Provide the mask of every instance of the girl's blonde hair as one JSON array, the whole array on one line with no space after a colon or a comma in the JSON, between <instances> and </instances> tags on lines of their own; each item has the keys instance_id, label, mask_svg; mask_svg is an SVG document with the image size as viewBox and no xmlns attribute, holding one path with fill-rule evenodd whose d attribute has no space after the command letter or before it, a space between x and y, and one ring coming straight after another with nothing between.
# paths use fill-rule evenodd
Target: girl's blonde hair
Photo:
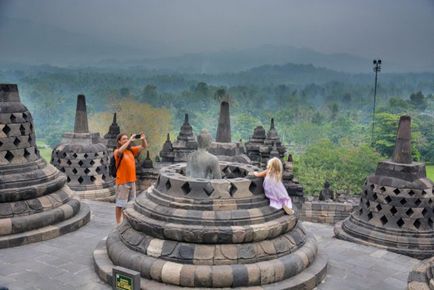
<instances>
[{"instance_id":1,"label":"girl's blonde hair","mask_svg":"<svg viewBox=\"0 0 434 290\"><path fill-rule=\"evenodd\" d=\"M274 157L270 159L267 164L268 174L278 182L282 181L283 166L281 160L275 157Z\"/></svg>"}]
</instances>

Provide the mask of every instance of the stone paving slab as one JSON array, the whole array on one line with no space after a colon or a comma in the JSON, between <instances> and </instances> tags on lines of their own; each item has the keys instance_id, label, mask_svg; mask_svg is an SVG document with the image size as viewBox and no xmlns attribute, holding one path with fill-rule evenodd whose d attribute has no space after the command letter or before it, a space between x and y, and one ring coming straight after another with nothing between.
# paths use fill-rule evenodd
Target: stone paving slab
<instances>
[{"instance_id":1,"label":"stone paving slab","mask_svg":"<svg viewBox=\"0 0 434 290\"><path fill-rule=\"evenodd\" d=\"M0 249L0 285L8 286L11 290L30 289L59 290L68 289L79 289L88 290L111 289L108 285L103 283L95 273L92 258L92 253L99 241L105 237L115 225L114 216L114 204L95 201L83 201L90 206L92 212L91 220L87 225L76 231L59 237L55 239L13 248ZM326 279L316 289L321 290L352 289L378 289L385 290L400 289L404 290L407 286L407 277L413 266L417 264L419 260L372 247L356 244L333 238L333 227L329 225L304 222L305 228L316 236L319 248L329 256L329 264Z\"/></svg>"}]
</instances>

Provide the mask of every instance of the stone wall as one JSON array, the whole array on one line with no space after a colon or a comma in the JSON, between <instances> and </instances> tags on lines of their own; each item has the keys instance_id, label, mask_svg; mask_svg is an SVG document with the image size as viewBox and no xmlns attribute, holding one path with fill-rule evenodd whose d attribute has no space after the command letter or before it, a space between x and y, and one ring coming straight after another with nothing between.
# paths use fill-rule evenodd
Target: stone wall
<instances>
[{"instance_id":1,"label":"stone wall","mask_svg":"<svg viewBox=\"0 0 434 290\"><path fill-rule=\"evenodd\" d=\"M303 221L307 221L311 222L320 223L334 224L339 221L343 220L348 217L356 206L350 203L331 202L319 201L307 201L303 204L300 216Z\"/></svg>"}]
</instances>

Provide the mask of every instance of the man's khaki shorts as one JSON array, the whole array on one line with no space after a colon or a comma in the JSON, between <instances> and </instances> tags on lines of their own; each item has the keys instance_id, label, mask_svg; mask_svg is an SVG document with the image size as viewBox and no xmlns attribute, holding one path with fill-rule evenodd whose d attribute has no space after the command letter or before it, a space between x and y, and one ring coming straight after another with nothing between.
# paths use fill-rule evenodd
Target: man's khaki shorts
<instances>
[{"instance_id":1,"label":"man's khaki shorts","mask_svg":"<svg viewBox=\"0 0 434 290\"><path fill-rule=\"evenodd\" d=\"M136 198L136 184L133 182L132 182L120 185L116 185L116 201L115 203L116 207L120 207L124 208L127 205L128 201L133 200Z\"/></svg>"}]
</instances>

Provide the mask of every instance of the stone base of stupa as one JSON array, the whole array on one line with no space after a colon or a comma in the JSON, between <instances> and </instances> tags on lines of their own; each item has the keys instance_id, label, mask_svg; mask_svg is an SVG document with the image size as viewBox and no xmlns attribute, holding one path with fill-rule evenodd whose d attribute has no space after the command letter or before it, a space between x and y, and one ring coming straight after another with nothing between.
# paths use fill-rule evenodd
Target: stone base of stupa
<instances>
[{"instance_id":1,"label":"stone base of stupa","mask_svg":"<svg viewBox=\"0 0 434 290\"><path fill-rule=\"evenodd\" d=\"M312 264L301 272L291 278L270 284L260 285L261 279L265 282L268 276L280 275L275 270L275 265L267 261L257 263L252 267L249 268L247 263L245 269L253 269L256 271L244 271L236 272L241 265L233 266L228 265L228 272L209 271L208 273L204 273L205 277L199 277L195 279L207 279L211 282L213 289L229 289L219 287L218 284L223 279L227 279L227 276L233 276L233 282L232 287L237 287L237 280L258 279L258 286L242 287L244 289L253 289L257 290L266 289L272 290L287 289L314 289L325 278L327 270L327 258L325 254L318 252ZM186 279L180 275L184 275L195 265L185 265L167 261L156 260L155 264L149 265L144 263L142 267L155 267L155 275L152 279L148 279L141 277L141 289L152 290L157 289L161 290L192 289L188 287L184 287L166 284L162 282L156 282L156 278L162 280L173 280ZM100 279L112 286L112 271L115 266L107 254L107 249L106 245L107 239L103 239L98 244L93 253L93 257L95 269ZM128 248L119 241L118 245L123 249L119 249L125 257L135 256L137 259L131 259L130 263L140 263L140 257L137 253ZM293 257L294 261L298 258L301 260L307 259L302 249L298 254L302 256ZM193 289L211 289L208 287L196 287ZM193 285L195 278L191 276ZM309 240L305 241L308 245ZM131 265L131 268L135 267Z\"/></svg>"},{"instance_id":2,"label":"stone base of stupa","mask_svg":"<svg viewBox=\"0 0 434 290\"><path fill-rule=\"evenodd\" d=\"M89 206L81 202L79 207L79 211L73 216L57 223L33 230L4 236L0 236L0 249L5 248L19 246L31 243L52 239L67 233L72 232L85 225L90 221L90 210ZM30 218L34 220L40 220L41 224L45 220L55 217L62 216L67 216L73 214L71 207L67 205L55 209L55 210L48 212L44 212L27 217L22 217L24 223L26 218ZM0 223L5 223L5 220L0 220Z\"/></svg>"}]
</instances>

